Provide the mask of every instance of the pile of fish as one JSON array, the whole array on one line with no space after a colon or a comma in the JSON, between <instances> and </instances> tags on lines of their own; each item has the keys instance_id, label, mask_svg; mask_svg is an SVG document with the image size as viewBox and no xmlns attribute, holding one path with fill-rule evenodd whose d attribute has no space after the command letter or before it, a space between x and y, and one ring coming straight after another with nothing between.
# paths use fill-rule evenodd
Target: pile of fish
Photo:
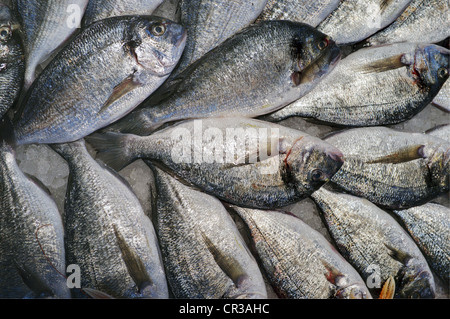
<instances>
[{"instance_id":1,"label":"pile of fish","mask_svg":"<svg viewBox=\"0 0 450 319\"><path fill-rule=\"evenodd\" d=\"M449 110L449 9L447 0L343 0L297 1L289 0L168 0L128 1L114 0L1 0L0 11L0 298L221 298L270 299L269 288L280 298L309 299L436 298L436 280L450 283L450 207L433 202L449 192L450 162L450 123L422 132L401 131L390 126L410 120L432 103L447 117ZM67 162L69 174L63 212L59 210L48 188L36 178L22 171L17 161L16 148L34 144L47 145ZM155 178L150 190L150 214L120 172L138 159L144 161ZM326 237L286 208L305 200L313 200L330 237ZM306 133L302 127L287 127L282 120L295 117L332 128L331 133L320 138ZM164 7L173 9L174 17L158 16Z\"/></svg>"}]
</instances>

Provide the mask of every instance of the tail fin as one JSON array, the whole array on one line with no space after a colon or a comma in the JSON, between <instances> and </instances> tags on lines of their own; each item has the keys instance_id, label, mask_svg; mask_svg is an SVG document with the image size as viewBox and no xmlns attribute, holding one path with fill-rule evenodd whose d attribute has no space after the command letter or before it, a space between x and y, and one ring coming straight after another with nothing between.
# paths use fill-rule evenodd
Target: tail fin
<instances>
[{"instance_id":1,"label":"tail fin","mask_svg":"<svg viewBox=\"0 0 450 319\"><path fill-rule=\"evenodd\" d=\"M157 129L164 124L156 119L153 115L151 115L152 111L146 108L137 109L132 112L126 116L114 123L108 126L101 131L106 132L114 132L134 134L142 136L146 136L151 134Z\"/></svg>"},{"instance_id":2,"label":"tail fin","mask_svg":"<svg viewBox=\"0 0 450 319\"><path fill-rule=\"evenodd\" d=\"M11 121L8 116L5 115L0 121L0 147L8 146L13 149L15 149L16 143L16 142L13 125Z\"/></svg>"},{"instance_id":3,"label":"tail fin","mask_svg":"<svg viewBox=\"0 0 450 319\"><path fill-rule=\"evenodd\" d=\"M137 156L130 152L130 142L135 137L130 134L124 134L112 132L108 132L103 134L97 133L87 137L85 139L97 152L97 158L116 171L119 171L137 159Z\"/></svg>"},{"instance_id":4,"label":"tail fin","mask_svg":"<svg viewBox=\"0 0 450 319\"><path fill-rule=\"evenodd\" d=\"M72 157L72 154L87 151L85 144L83 139L77 141L69 143L57 144L50 144L49 146L56 152L65 159L68 160Z\"/></svg>"}]
</instances>

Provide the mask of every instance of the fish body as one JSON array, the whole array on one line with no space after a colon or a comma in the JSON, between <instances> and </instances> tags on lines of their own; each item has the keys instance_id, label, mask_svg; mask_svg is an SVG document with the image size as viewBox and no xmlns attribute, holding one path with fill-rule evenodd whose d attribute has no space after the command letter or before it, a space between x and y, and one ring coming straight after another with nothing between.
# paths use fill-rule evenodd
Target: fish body
<instances>
[{"instance_id":1,"label":"fish body","mask_svg":"<svg viewBox=\"0 0 450 319\"><path fill-rule=\"evenodd\" d=\"M111 17L133 15L151 15L154 11L164 0L138 0L132 1L128 0L124 1L110 0L98 0L96 1L89 1L83 17L83 25L87 26L97 21Z\"/></svg>"},{"instance_id":2,"label":"fish body","mask_svg":"<svg viewBox=\"0 0 450 319\"><path fill-rule=\"evenodd\" d=\"M168 298L169 294L155 231L150 219L146 216L139 201L127 183L122 180L117 174L105 166L98 163L91 157L86 148L83 139L69 144L55 144L51 147L65 158L69 165L70 172L66 195L64 211L64 224L66 231L65 245L68 263L79 265L81 273L81 288L87 288L97 290L116 298Z\"/></svg>"},{"instance_id":3,"label":"fish body","mask_svg":"<svg viewBox=\"0 0 450 319\"><path fill-rule=\"evenodd\" d=\"M341 194L322 188L311 195L314 200L320 208L329 231L342 255L354 266L365 280L370 282L369 287L374 296L378 296L382 286L391 275L395 281L395 298L435 298L435 285L432 273L424 257L412 239L408 234L393 217L366 199L346 194ZM379 276L375 281L374 276Z\"/></svg>"},{"instance_id":4,"label":"fish body","mask_svg":"<svg viewBox=\"0 0 450 319\"><path fill-rule=\"evenodd\" d=\"M340 57L340 50L327 36L304 24L287 21L265 21L248 27L233 36L192 64L179 74L167 90L166 97L150 98L120 121L110 126L107 130L144 135L148 135L164 124L187 119L211 117L236 116L254 117L269 113L299 98L308 92L326 75L332 70Z\"/></svg>"},{"instance_id":5,"label":"fish body","mask_svg":"<svg viewBox=\"0 0 450 319\"><path fill-rule=\"evenodd\" d=\"M317 26L318 30L329 35L339 44L352 44L363 40L392 23L398 17L399 17L412 0L398 0L394 1L390 0L343 0L338 6L328 17Z\"/></svg>"},{"instance_id":6,"label":"fish body","mask_svg":"<svg viewBox=\"0 0 450 319\"><path fill-rule=\"evenodd\" d=\"M267 295L265 284L257 263L249 251L236 226L225 208L218 199L183 184L167 173L158 168L154 168L156 178L157 196L157 207L154 218L168 280L172 292L175 298L194 299L217 299L222 298L231 299L266 299Z\"/></svg>"},{"instance_id":7,"label":"fish body","mask_svg":"<svg viewBox=\"0 0 450 319\"><path fill-rule=\"evenodd\" d=\"M439 108L448 113L450 112L450 81L446 81L441 89L435 98L433 99L432 103Z\"/></svg>"},{"instance_id":8,"label":"fish body","mask_svg":"<svg viewBox=\"0 0 450 319\"><path fill-rule=\"evenodd\" d=\"M391 24L386 28L373 35L363 42L372 46L398 42L415 42L436 43L445 39L449 36L450 22L448 15L449 9L449 4L447 0L413 0L399 17Z\"/></svg>"},{"instance_id":9,"label":"fish body","mask_svg":"<svg viewBox=\"0 0 450 319\"><path fill-rule=\"evenodd\" d=\"M21 109L16 116L14 124L18 144L42 143L47 144L73 142L119 119L129 112L146 98L163 83L175 66L183 50L186 34L183 27L163 18L148 16L126 16L105 19L91 25L85 29L78 35L53 59L36 80L28 92Z\"/></svg>"},{"instance_id":10,"label":"fish body","mask_svg":"<svg viewBox=\"0 0 450 319\"><path fill-rule=\"evenodd\" d=\"M347 298L370 299L371 296L363 280L357 272L335 249L322 235L294 216L283 212L259 210L232 206L231 209L241 217L250 232L252 244L257 252L262 267L279 297L291 299L312 299Z\"/></svg>"},{"instance_id":11,"label":"fish body","mask_svg":"<svg viewBox=\"0 0 450 319\"><path fill-rule=\"evenodd\" d=\"M26 57L25 86L26 89L30 87L36 76L36 68L48 58L52 53L63 45L77 30L79 24L74 21L81 21L82 16L89 0L15 0L14 4L20 17L23 36L24 49Z\"/></svg>"},{"instance_id":12,"label":"fish body","mask_svg":"<svg viewBox=\"0 0 450 319\"><path fill-rule=\"evenodd\" d=\"M368 128L357 128L336 133L323 139L340 150L344 153L345 163L330 181L335 185L354 195L363 197L380 206L393 209L402 209L422 204L449 190L449 145L447 141L427 134L403 132L383 127L372 127Z\"/></svg>"},{"instance_id":13,"label":"fish body","mask_svg":"<svg viewBox=\"0 0 450 319\"><path fill-rule=\"evenodd\" d=\"M448 78L450 51L444 48L434 45L426 45L411 43L400 43L384 46L361 49L343 59L330 74L305 96L276 112L263 118L267 120L277 121L294 116L313 118L322 122L346 127L387 125L399 123L411 118L426 107L438 93Z\"/></svg>"},{"instance_id":14,"label":"fish body","mask_svg":"<svg viewBox=\"0 0 450 319\"><path fill-rule=\"evenodd\" d=\"M450 142L450 124L442 124L444 125L440 125L432 129L426 131L425 133Z\"/></svg>"},{"instance_id":15,"label":"fish body","mask_svg":"<svg viewBox=\"0 0 450 319\"><path fill-rule=\"evenodd\" d=\"M401 220L412 237L427 259L431 267L445 283L449 282L450 278L450 209L445 206L433 203L429 203L404 210L395 210L394 212Z\"/></svg>"},{"instance_id":16,"label":"fish body","mask_svg":"<svg viewBox=\"0 0 450 319\"><path fill-rule=\"evenodd\" d=\"M182 179L204 191L221 199L241 206L260 207L279 207L298 201L328 181L342 165L343 160L340 151L319 139L298 131L271 123L251 119L230 117L218 119L212 118L200 120L184 121L144 137L135 135L110 132L103 134L98 133L87 137L87 141L97 150L97 157L117 171L139 158L158 162Z\"/></svg>"}]
</instances>

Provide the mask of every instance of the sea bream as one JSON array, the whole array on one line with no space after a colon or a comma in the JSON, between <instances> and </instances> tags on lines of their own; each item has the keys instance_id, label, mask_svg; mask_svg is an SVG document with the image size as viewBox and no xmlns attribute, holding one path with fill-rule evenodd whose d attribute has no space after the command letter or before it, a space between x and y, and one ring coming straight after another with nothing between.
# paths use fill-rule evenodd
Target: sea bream
<instances>
[{"instance_id":1,"label":"sea bream","mask_svg":"<svg viewBox=\"0 0 450 319\"><path fill-rule=\"evenodd\" d=\"M84 29L66 46L58 54L43 71L30 88L15 118L14 127L18 144L42 143L47 144L73 142L121 118L142 102L165 81L177 63L182 53L186 38L186 31L182 26L163 18L148 16L125 16L105 19L97 22Z\"/></svg>"},{"instance_id":2,"label":"sea bream","mask_svg":"<svg viewBox=\"0 0 450 319\"><path fill-rule=\"evenodd\" d=\"M230 117L183 121L144 137L136 135L111 132L102 134L98 133L85 138L97 151L97 157L116 170L120 170L130 163L140 158L159 162L179 177L202 190L223 200L237 205L260 208L280 207L299 201L331 179L343 164L342 153L335 147L303 132L272 123L251 119Z\"/></svg>"}]
</instances>

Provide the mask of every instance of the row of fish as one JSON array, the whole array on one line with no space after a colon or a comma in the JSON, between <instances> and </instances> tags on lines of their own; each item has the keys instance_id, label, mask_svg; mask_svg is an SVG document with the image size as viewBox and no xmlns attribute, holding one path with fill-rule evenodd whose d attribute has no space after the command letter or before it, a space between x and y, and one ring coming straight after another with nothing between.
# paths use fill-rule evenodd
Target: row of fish
<instances>
[{"instance_id":1,"label":"row of fish","mask_svg":"<svg viewBox=\"0 0 450 319\"><path fill-rule=\"evenodd\" d=\"M369 298L381 296L405 298L434 298L435 285L432 271L448 283L448 207L427 203L449 190L449 155L448 125L426 133L405 133L380 126L407 121L432 101L445 110L445 98L437 99L448 78L449 50L436 43L448 37L445 1L323 1L313 4L303 1L180 1L180 23L149 15L162 1L78 1L19 1L0 7L0 44L7 55L1 84L3 121L0 131L1 181L0 224L0 266L7 276L0 276L0 297L40 297L193 298L266 298L265 277L281 298ZM68 162L70 173L63 216L38 181L22 173L15 160L14 147L32 143L48 144ZM132 189L117 172L137 159L143 159L154 172L156 185L152 216L147 216ZM320 234L288 212L272 211L311 197L318 205L339 252ZM333 125L364 127L340 131L321 139L274 122L293 116L307 117ZM78 265L82 270L80 290L69 290L65 265ZM71 3L84 12L80 30L68 27L66 14ZM434 17L427 34L434 37L420 42L399 35L415 35L430 14ZM243 238L232 218L240 219L249 229L250 238ZM378 285L368 287L375 265L381 269ZM256 132L277 132L276 141L266 141ZM97 151L97 162L89 152L83 138ZM220 142L231 130L235 132L231 143ZM345 57L339 45L348 44L352 51ZM190 138L197 135L210 137L198 144ZM244 144L244 153L235 151ZM177 161L174 150L181 151Z\"/></svg>"}]
</instances>

